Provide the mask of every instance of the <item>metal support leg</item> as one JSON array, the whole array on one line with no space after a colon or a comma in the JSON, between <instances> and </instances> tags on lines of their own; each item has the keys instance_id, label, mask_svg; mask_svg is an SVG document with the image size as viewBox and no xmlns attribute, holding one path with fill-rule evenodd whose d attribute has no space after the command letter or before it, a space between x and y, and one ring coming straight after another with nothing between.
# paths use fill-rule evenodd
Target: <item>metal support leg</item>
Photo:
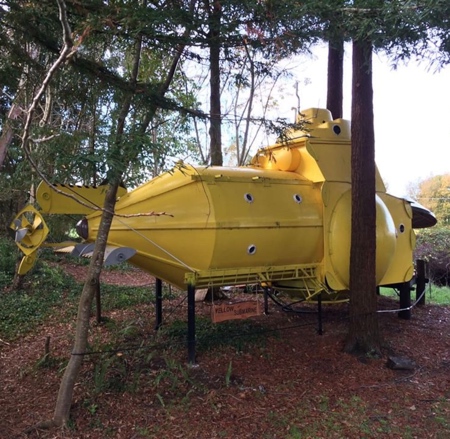
<instances>
[{"instance_id":1,"label":"metal support leg","mask_svg":"<svg viewBox=\"0 0 450 439\"><path fill-rule=\"evenodd\" d=\"M191 285L188 285L187 296L188 294L188 332L187 336L188 352L188 362L191 366L195 364L195 350L196 346L195 333L195 286Z\"/></svg>"},{"instance_id":2,"label":"metal support leg","mask_svg":"<svg viewBox=\"0 0 450 439\"><path fill-rule=\"evenodd\" d=\"M156 277L155 290L155 301L156 315L156 319L155 330L159 330L162 324L162 283L161 279L157 278Z\"/></svg>"},{"instance_id":3,"label":"metal support leg","mask_svg":"<svg viewBox=\"0 0 450 439\"><path fill-rule=\"evenodd\" d=\"M322 294L319 294L318 297L318 334L321 335L323 334L322 317Z\"/></svg>"},{"instance_id":4,"label":"metal support leg","mask_svg":"<svg viewBox=\"0 0 450 439\"><path fill-rule=\"evenodd\" d=\"M264 286L263 288L264 306L264 314L267 315L269 314L268 305L268 286Z\"/></svg>"},{"instance_id":5,"label":"metal support leg","mask_svg":"<svg viewBox=\"0 0 450 439\"><path fill-rule=\"evenodd\" d=\"M411 317L411 309L409 309L411 306L411 290L409 282L404 282L400 284L399 292L400 296L400 307L401 311L399 311L398 316L400 318L409 320Z\"/></svg>"}]
</instances>

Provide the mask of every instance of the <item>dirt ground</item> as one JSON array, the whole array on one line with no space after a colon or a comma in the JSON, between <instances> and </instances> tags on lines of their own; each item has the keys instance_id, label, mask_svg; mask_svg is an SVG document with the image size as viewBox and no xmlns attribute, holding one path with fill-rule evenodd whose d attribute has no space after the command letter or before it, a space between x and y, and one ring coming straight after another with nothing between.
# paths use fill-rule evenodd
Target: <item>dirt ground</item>
<instances>
[{"instance_id":1,"label":"dirt ground","mask_svg":"<svg viewBox=\"0 0 450 439\"><path fill-rule=\"evenodd\" d=\"M230 345L197 351L197 364L193 367L186 364L187 353L184 343L177 349L162 345L159 352L112 349L109 356L87 355L75 391L70 425L64 430L29 429L41 421L51 419L64 365L70 354L75 322L48 321L34 333L11 344L0 339L0 439L21 438L204 438L388 438L449 438L450 432L450 308L429 305L414 309L411 321L400 320L395 313L380 313L380 323L386 343L384 358L356 357L342 352L346 329L346 304L324 306L323 336L317 333L317 316L313 314L288 314L271 304L269 314L250 319L268 330L263 340L242 349ZM153 304L110 313L107 317L110 323L133 322L132 331L121 339L134 347L138 341L142 346L155 340ZM131 285L150 285L154 280L143 272L113 272L103 273L103 282ZM164 303L164 314L168 319L185 318L188 304L171 300ZM386 366L389 355L405 357L415 362L412 370L394 370ZM91 338L104 346L109 336L108 325L96 325L93 321ZM395 309L399 304L391 299L380 298L379 309ZM41 365L46 338L50 337L50 363ZM128 387L113 386L113 374L128 377ZM66 267L76 279L83 279L82 268ZM208 314L210 305L200 303L197 307L198 315Z\"/></svg>"}]
</instances>

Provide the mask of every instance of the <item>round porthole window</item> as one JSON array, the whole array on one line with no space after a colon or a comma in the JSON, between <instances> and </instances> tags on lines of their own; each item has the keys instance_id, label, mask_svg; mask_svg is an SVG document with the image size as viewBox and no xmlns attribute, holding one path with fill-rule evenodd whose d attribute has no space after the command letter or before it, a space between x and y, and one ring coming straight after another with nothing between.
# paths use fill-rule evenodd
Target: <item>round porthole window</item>
<instances>
[{"instance_id":1,"label":"round porthole window","mask_svg":"<svg viewBox=\"0 0 450 439\"><path fill-rule=\"evenodd\" d=\"M256 246L252 244L248 246L247 253L250 255L252 255L256 253Z\"/></svg>"},{"instance_id":2,"label":"round porthole window","mask_svg":"<svg viewBox=\"0 0 450 439\"><path fill-rule=\"evenodd\" d=\"M245 193L244 196L245 200L249 203L252 203L254 200L253 195L249 193Z\"/></svg>"},{"instance_id":3,"label":"round porthole window","mask_svg":"<svg viewBox=\"0 0 450 439\"><path fill-rule=\"evenodd\" d=\"M294 201L299 204L302 202L302 198L301 195L297 194L294 194L293 197Z\"/></svg>"},{"instance_id":4,"label":"round porthole window","mask_svg":"<svg viewBox=\"0 0 450 439\"><path fill-rule=\"evenodd\" d=\"M405 228L404 224L400 224L399 229L400 233L404 233L405 229Z\"/></svg>"}]
</instances>

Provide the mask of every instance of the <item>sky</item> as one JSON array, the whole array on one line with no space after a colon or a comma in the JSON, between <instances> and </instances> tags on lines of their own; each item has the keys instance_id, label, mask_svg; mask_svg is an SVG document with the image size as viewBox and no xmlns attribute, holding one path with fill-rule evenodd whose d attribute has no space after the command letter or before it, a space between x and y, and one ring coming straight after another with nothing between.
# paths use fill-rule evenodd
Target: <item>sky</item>
<instances>
[{"instance_id":1,"label":"sky","mask_svg":"<svg viewBox=\"0 0 450 439\"><path fill-rule=\"evenodd\" d=\"M406 65L400 65L394 70L386 58L374 53L373 64L374 108L375 130L375 151L378 168L390 194L400 196L405 195L409 184L423 180L436 175L450 173L450 65L436 73L426 65L411 61ZM315 49L313 58L307 60L303 59L293 72L299 83L300 105L301 109L326 106L326 88L327 50L326 46L320 46ZM344 118L350 119L351 91L351 55L349 49L345 55L344 70ZM290 101L289 108L298 104L294 89Z\"/></svg>"}]
</instances>

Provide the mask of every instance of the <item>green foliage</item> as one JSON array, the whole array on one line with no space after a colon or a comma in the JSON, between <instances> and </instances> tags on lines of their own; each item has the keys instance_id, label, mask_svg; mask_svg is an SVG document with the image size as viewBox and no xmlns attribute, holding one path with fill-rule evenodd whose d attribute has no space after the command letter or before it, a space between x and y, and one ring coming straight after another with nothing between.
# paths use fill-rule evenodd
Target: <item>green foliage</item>
<instances>
[{"instance_id":1,"label":"green foliage","mask_svg":"<svg viewBox=\"0 0 450 439\"><path fill-rule=\"evenodd\" d=\"M432 282L438 285L450 285L450 228L444 227L435 227L421 230L420 231L417 236L417 242L414 254L414 259L424 259L428 264L428 275Z\"/></svg>"},{"instance_id":2,"label":"green foliage","mask_svg":"<svg viewBox=\"0 0 450 439\"><path fill-rule=\"evenodd\" d=\"M440 175L429 178L420 182L415 190L414 195L418 202L432 211L438 220L438 224L442 226L450 226L450 174L443 174L445 175Z\"/></svg>"},{"instance_id":3,"label":"green foliage","mask_svg":"<svg viewBox=\"0 0 450 439\"><path fill-rule=\"evenodd\" d=\"M102 308L106 311L117 309L125 309L139 304L151 302L152 298L148 287L128 287L105 284L101 284Z\"/></svg>"},{"instance_id":4,"label":"green foliage","mask_svg":"<svg viewBox=\"0 0 450 439\"><path fill-rule=\"evenodd\" d=\"M94 392L99 393L106 391L122 392L126 390L127 385L128 371L127 363L123 357L119 355L112 355L108 356L101 356L94 364L93 376Z\"/></svg>"},{"instance_id":5,"label":"green foliage","mask_svg":"<svg viewBox=\"0 0 450 439\"><path fill-rule=\"evenodd\" d=\"M7 339L13 340L35 329L54 313L55 308L61 310L61 317L75 308L77 298L82 286L74 283L72 278L59 268L50 266L44 262L39 264L29 277L27 285L23 290L7 292L1 295L0 320L0 333Z\"/></svg>"},{"instance_id":6,"label":"green foliage","mask_svg":"<svg viewBox=\"0 0 450 439\"><path fill-rule=\"evenodd\" d=\"M57 264L60 260L60 256L55 255L52 250L43 251L34 269L25 278L25 289L18 291L8 291L0 295L0 332L3 338L12 340L34 330L38 325L43 323L51 316L59 315L62 319L70 313L74 316L83 284L83 278L77 282L61 268ZM149 302L153 300L148 287L121 287L113 285L102 284L101 290L102 310L106 312L116 309L122 309ZM14 276L16 259L18 254L14 241L8 238L0 238L0 288L4 290L10 287ZM137 329L131 325L123 330L122 338L130 337ZM83 259L76 259L80 263L89 263Z\"/></svg>"},{"instance_id":7,"label":"green foliage","mask_svg":"<svg viewBox=\"0 0 450 439\"><path fill-rule=\"evenodd\" d=\"M7 287L11 284L14 276L16 263L19 256L19 252L13 240L9 237L4 237L0 236L0 291Z\"/></svg>"},{"instance_id":8,"label":"green foliage","mask_svg":"<svg viewBox=\"0 0 450 439\"><path fill-rule=\"evenodd\" d=\"M47 239L47 242L55 242L74 241L79 240L79 238L75 231L75 227L78 221L81 219L81 215L46 215L44 219L50 231L50 233Z\"/></svg>"}]
</instances>

